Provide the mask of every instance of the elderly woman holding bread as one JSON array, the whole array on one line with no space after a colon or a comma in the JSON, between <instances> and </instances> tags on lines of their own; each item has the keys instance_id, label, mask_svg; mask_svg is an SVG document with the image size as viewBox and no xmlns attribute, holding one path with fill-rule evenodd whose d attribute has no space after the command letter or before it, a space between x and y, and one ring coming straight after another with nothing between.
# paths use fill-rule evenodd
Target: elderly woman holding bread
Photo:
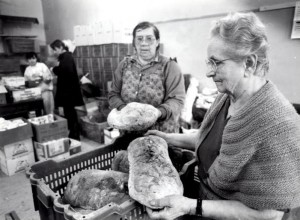
<instances>
[{"instance_id":1,"label":"elderly woman holding bread","mask_svg":"<svg viewBox=\"0 0 300 220\"><path fill-rule=\"evenodd\" d=\"M162 131L169 132L179 132L179 125L178 121L180 113L184 103L185 96L184 79L180 69L175 60L162 56L159 51L160 45L160 33L156 26L148 22L141 22L133 29L133 45L136 53L132 56L125 57L123 61L120 62L113 76L112 89L109 95L109 100L110 108L120 110L129 103L134 102L149 104L157 109L157 120L152 128Z\"/></svg>"},{"instance_id":2,"label":"elderly woman holding bread","mask_svg":"<svg viewBox=\"0 0 300 220\"><path fill-rule=\"evenodd\" d=\"M162 208L158 210L147 210L152 219L174 219L185 214L213 219L277 219L300 219L299 212L297 218L293 213L300 204L300 118L293 107L272 82L266 78L269 67L267 38L264 26L254 13L234 13L218 21L211 30L211 37L207 51L208 58L207 63L208 69L207 76L213 79L220 93L208 111L198 131L192 134L170 134L159 131L148 130L148 134L156 135L163 138L170 144L183 148L194 149L197 158L198 174L200 181L197 199L193 199L182 196L170 196L151 202L153 206Z\"/></svg>"}]
</instances>

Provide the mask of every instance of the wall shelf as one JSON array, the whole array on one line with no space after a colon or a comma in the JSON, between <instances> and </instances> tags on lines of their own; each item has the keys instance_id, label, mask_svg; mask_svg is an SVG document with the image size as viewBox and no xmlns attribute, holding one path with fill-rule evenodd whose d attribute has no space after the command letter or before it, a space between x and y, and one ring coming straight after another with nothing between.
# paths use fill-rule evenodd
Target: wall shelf
<instances>
[{"instance_id":1,"label":"wall shelf","mask_svg":"<svg viewBox=\"0 0 300 220\"><path fill-rule=\"evenodd\" d=\"M18 16L4 15L0 15L0 19L3 21L18 22L27 22L39 24L39 22L37 18L31 17L24 17Z\"/></svg>"},{"instance_id":2,"label":"wall shelf","mask_svg":"<svg viewBox=\"0 0 300 220\"><path fill-rule=\"evenodd\" d=\"M35 38L38 36L34 35L12 35L0 34L0 37L7 38Z\"/></svg>"}]
</instances>

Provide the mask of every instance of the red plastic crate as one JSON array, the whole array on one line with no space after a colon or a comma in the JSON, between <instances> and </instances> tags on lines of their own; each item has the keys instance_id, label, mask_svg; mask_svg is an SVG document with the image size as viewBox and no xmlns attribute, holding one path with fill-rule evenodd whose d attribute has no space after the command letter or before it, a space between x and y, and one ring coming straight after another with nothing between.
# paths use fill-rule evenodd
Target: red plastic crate
<instances>
[{"instance_id":1,"label":"red plastic crate","mask_svg":"<svg viewBox=\"0 0 300 220\"><path fill-rule=\"evenodd\" d=\"M71 177L80 171L86 169L93 169L110 170L112 161L116 153L124 147L112 144L88 152L77 154L65 160L61 161L48 160L46 161L36 163L29 168L26 173L31 183L34 205L36 212L38 209L41 220L100 220L104 219L117 220L124 220L149 219L143 206L131 199L119 205L118 204L110 203L102 208L85 215L75 211L69 204L63 204L62 197L67 184ZM194 157L192 151L182 151L182 160L177 163L173 161L173 163L177 170L181 170L180 175L184 185L188 181L184 181L188 177L190 173L195 174L192 172L186 172L191 165L191 162Z\"/></svg>"}]
</instances>

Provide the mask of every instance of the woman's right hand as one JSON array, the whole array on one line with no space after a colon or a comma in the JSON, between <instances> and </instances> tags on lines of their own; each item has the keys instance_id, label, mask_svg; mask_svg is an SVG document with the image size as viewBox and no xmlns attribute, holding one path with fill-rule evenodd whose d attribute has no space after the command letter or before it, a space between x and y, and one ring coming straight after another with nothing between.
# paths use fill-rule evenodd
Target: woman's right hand
<instances>
[{"instance_id":1,"label":"woman's right hand","mask_svg":"<svg viewBox=\"0 0 300 220\"><path fill-rule=\"evenodd\" d=\"M153 219L158 219L171 220L175 219L180 216L182 216L186 214L195 214L196 206L197 202L195 199L191 199L183 196L177 195L170 195L172 196L168 196L161 199L151 201L150 204L154 207L158 207L161 209L159 210L153 210L150 208L146 207L147 212L150 218Z\"/></svg>"}]
</instances>

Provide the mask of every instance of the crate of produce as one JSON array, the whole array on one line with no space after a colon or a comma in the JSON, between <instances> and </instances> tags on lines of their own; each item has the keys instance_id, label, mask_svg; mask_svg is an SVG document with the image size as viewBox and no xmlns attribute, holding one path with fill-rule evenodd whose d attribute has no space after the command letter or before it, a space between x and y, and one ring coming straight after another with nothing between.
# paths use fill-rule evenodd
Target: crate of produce
<instances>
[{"instance_id":1,"label":"crate of produce","mask_svg":"<svg viewBox=\"0 0 300 220\"><path fill-rule=\"evenodd\" d=\"M62 202L62 198L67 185L70 178L81 170L90 169L110 170L112 161L116 153L120 150L124 148L124 146L115 144L116 143L109 145L87 152L74 155L65 160L61 161L48 160L46 161L36 163L27 170L27 176L30 180L31 184L35 210L39 212L41 220L63 220L67 219L80 220L112 219L111 220L129 219L133 220L138 219L149 219L143 206L131 199L119 205L111 203L102 208L87 214L81 214ZM194 158L193 153L194 152L182 150L181 168L180 175L185 177L185 171L189 165L190 161Z\"/></svg>"}]
</instances>

